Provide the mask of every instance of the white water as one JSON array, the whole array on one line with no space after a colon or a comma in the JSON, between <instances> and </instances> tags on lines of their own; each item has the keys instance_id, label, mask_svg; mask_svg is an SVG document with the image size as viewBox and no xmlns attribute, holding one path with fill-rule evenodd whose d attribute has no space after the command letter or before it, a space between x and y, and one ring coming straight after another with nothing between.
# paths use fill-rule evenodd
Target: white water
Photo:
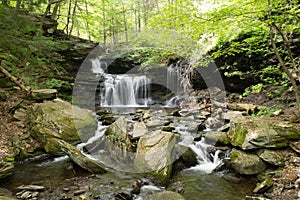
<instances>
[{"instance_id":1,"label":"white water","mask_svg":"<svg viewBox=\"0 0 300 200\"><path fill-rule=\"evenodd\" d=\"M106 74L104 84L104 89L101 95L101 106L117 106L115 107L130 106L134 107L137 106L147 106L147 104L150 100L150 89L151 79L143 75L142 76L132 75L114 75Z\"/></svg>"},{"instance_id":2,"label":"white water","mask_svg":"<svg viewBox=\"0 0 300 200\"><path fill-rule=\"evenodd\" d=\"M136 74L132 75L126 74L121 75L117 75L107 74L107 64L99 59L91 59L92 67L92 72L98 74L102 74L105 78L101 92L101 100L100 105L103 107L112 107L110 106L119 107L144 107L151 103L152 103L151 94L151 79L143 75Z\"/></svg>"},{"instance_id":3,"label":"white water","mask_svg":"<svg viewBox=\"0 0 300 200\"><path fill-rule=\"evenodd\" d=\"M181 91L182 87L181 88L182 75L181 77L182 69L181 67L176 65L174 66L171 64L167 69L167 88L172 91L171 92L175 94L180 91Z\"/></svg>"},{"instance_id":4,"label":"white water","mask_svg":"<svg viewBox=\"0 0 300 200\"><path fill-rule=\"evenodd\" d=\"M210 154L209 152L210 150L209 149L213 147L213 146L206 143L204 138L202 138L201 141L199 141L194 144L189 145L190 148L196 153L197 157L198 165L190 168L187 170L194 170L201 171L205 173L210 173L218 166L222 163L222 161L219 157L219 155L220 151L218 149L214 154Z\"/></svg>"}]
</instances>

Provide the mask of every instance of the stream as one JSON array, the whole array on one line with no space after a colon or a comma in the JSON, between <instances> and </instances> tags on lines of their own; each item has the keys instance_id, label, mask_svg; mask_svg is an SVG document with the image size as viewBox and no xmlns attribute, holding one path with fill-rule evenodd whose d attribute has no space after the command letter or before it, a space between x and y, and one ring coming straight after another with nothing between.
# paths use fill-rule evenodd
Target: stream
<instances>
[{"instance_id":1,"label":"stream","mask_svg":"<svg viewBox=\"0 0 300 200\"><path fill-rule=\"evenodd\" d=\"M194 135L188 132L198 127L202 122L206 115L194 116L189 116L191 110L182 110L181 117L169 116L169 108L174 108L180 106L180 102L184 101L187 97L178 95L180 92L180 76L181 70L170 66L164 76L166 89L174 93L166 100L153 98L155 90L151 84L152 79L146 76L120 75L106 74L105 69L100 66L108 67L97 60L92 60L92 72L104 75L105 79L101 86L100 95L100 107L115 109L119 112L126 111L131 119L126 119L130 123L135 123L133 119L145 116L147 111L140 111L131 108L135 107L144 109L151 105L153 109L148 112L149 117L145 122L146 125L153 126L157 123L161 125L165 121L172 121L169 125L175 133L180 135L180 143L189 148L197 155L198 165L177 172L173 175L167 188L160 187L153 184L138 173L132 171L116 170L117 167L110 166L107 173L99 175L92 175L73 164L67 156L52 158L47 157L20 163L15 166L14 174L4 183L0 183L0 187L6 188L16 194L18 186L23 185L37 184L47 188L39 194L39 199L67 199L74 191L83 190L93 199L114 199L115 195L124 191L130 192L132 189L132 184L138 180L143 180L146 184L141 188L141 192L137 195L134 195L133 199L140 200L147 199L147 195L166 190L180 191L187 200L197 200L201 199L210 200L222 200L226 199L235 200L244 199L245 195L250 195L255 186L255 182L244 178L242 182L226 181L225 177L227 172L223 171L214 172L213 170L222 163L221 152L217 150L212 154L209 150L212 146L207 144L203 139L194 142ZM107 126L102 126L100 122L94 136L90 140L85 143L79 144L77 147L83 151L83 147L94 142L103 137ZM96 157L92 158L98 161L107 164L100 150ZM153 107L159 103L160 107ZM198 109L192 112L199 113Z\"/></svg>"},{"instance_id":2,"label":"stream","mask_svg":"<svg viewBox=\"0 0 300 200\"><path fill-rule=\"evenodd\" d=\"M112 194L122 191L130 191L132 183L137 180L143 178L140 174L128 173L113 171L100 175L92 175L78 168L74 168L73 170L66 169L66 166L70 164L70 161L66 156L43 161L35 161L22 164L16 166L14 174L5 184L0 183L0 187L6 188L16 193L16 188L21 185L37 184L45 187L46 191L40 193L40 199L60 199L57 197L63 197L64 193L63 188L69 188L74 191L84 188L90 192L95 197L102 199L112 199ZM208 174L196 169L190 170L183 170L171 179L168 189L177 184L180 183L180 187L184 188L184 192L181 194L188 200L197 200L201 199L210 200L225 200L223 199L237 200L244 199L245 196L250 194L256 184L249 180L242 183L232 183L222 179L223 173L212 173ZM165 188L161 188L153 185L154 186L144 186L142 189L140 194L134 197L134 199L145 199L146 195L165 190Z\"/></svg>"}]
</instances>

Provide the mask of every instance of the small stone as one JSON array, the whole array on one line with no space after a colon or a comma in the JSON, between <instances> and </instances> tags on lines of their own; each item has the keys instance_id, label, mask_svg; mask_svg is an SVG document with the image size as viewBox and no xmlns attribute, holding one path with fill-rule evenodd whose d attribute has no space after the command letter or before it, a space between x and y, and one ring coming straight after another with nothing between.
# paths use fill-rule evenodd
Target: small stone
<instances>
[{"instance_id":1,"label":"small stone","mask_svg":"<svg viewBox=\"0 0 300 200\"><path fill-rule=\"evenodd\" d=\"M64 192L69 192L70 190L70 188L66 188L68 187L64 188L63 189Z\"/></svg>"},{"instance_id":2,"label":"small stone","mask_svg":"<svg viewBox=\"0 0 300 200\"><path fill-rule=\"evenodd\" d=\"M40 192L33 192L32 194L32 198L34 198L38 197L39 193Z\"/></svg>"},{"instance_id":3,"label":"small stone","mask_svg":"<svg viewBox=\"0 0 300 200\"><path fill-rule=\"evenodd\" d=\"M77 196L82 194L85 193L85 190L76 190L78 191L74 191L74 196Z\"/></svg>"},{"instance_id":4,"label":"small stone","mask_svg":"<svg viewBox=\"0 0 300 200\"><path fill-rule=\"evenodd\" d=\"M22 199L28 199L32 197L32 195L30 191L26 191L19 197Z\"/></svg>"},{"instance_id":5,"label":"small stone","mask_svg":"<svg viewBox=\"0 0 300 200\"><path fill-rule=\"evenodd\" d=\"M42 191L46 188L44 186L32 185L23 185L18 187L17 186L17 190L23 190L38 191Z\"/></svg>"},{"instance_id":6,"label":"small stone","mask_svg":"<svg viewBox=\"0 0 300 200\"><path fill-rule=\"evenodd\" d=\"M132 200L133 197L131 193L127 191L123 191L121 192L120 192L116 194L115 195L116 200Z\"/></svg>"}]
</instances>

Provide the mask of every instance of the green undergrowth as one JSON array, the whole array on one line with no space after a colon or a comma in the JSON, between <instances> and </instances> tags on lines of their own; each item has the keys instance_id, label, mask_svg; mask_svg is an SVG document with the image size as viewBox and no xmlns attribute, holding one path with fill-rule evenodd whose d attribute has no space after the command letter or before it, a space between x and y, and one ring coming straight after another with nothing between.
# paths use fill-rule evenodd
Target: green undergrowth
<instances>
[{"instance_id":1,"label":"green undergrowth","mask_svg":"<svg viewBox=\"0 0 300 200\"><path fill-rule=\"evenodd\" d=\"M41 21L42 17L22 13L20 14L9 8L4 7L0 4L0 54L1 66L2 66L13 75L22 80L27 85L34 89L47 88L51 88L60 89L60 87L69 87L69 85L65 85L61 83L57 83L53 81L57 77L64 76L66 72L63 67L56 63L55 60L60 58L60 56L57 52L65 50L69 47L69 42L62 40L53 40L53 38L44 36L44 34Z\"/></svg>"}]
</instances>

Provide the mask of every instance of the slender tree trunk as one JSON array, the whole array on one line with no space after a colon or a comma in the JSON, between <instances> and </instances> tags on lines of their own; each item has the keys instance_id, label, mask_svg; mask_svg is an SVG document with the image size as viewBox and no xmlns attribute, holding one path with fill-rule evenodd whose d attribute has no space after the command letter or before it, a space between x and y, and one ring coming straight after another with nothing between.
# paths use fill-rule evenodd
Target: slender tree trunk
<instances>
[{"instance_id":1,"label":"slender tree trunk","mask_svg":"<svg viewBox=\"0 0 300 200\"><path fill-rule=\"evenodd\" d=\"M300 116L300 95L298 87L296 82L292 74L289 70L281 55L280 54L276 45L276 39L275 41L276 36L276 32L278 32L281 36L284 42L285 47L287 50L291 60L293 66L297 68L294 62L291 50L289 44L288 40L284 34L278 26L277 26L272 22L270 22L269 27L270 25L270 29L269 34L272 47L282 69L287 75L292 85L296 100L296 112L297 120L299 120ZM268 15L269 19L271 19L271 2L272 1L268 0L268 4L269 8Z\"/></svg>"},{"instance_id":2,"label":"slender tree trunk","mask_svg":"<svg viewBox=\"0 0 300 200\"><path fill-rule=\"evenodd\" d=\"M22 0L17 0L16 7L16 11L19 12Z\"/></svg>"},{"instance_id":3,"label":"slender tree trunk","mask_svg":"<svg viewBox=\"0 0 300 200\"><path fill-rule=\"evenodd\" d=\"M126 12L123 0L122 2L123 16L124 29L125 37L126 44L128 44L128 33L127 30L128 32L127 27L126 16Z\"/></svg>"},{"instance_id":4,"label":"slender tree trunk","mask_svg":"<svg viewBox=\"0 0 300 200\"><path fill-rule=\"evenodd\" d=\"M75 1L75 4L73 8L72 17L72 23L70 28L70 32L69 35L71 35L73 30L74 24L75 26L76 15L77 1Z\"/></svg>"},{"instance_id":5,"label":"slender tree trunk","mask_svg":"<svg viewBox=\"0 0 300 200\"><path fill-rule=\"evenodd\" d=\"M60 4L61 1L57 1L53 10L53 12L51 18L51 19L55 20L56 19Z\"/></svg>"},{"instance_id":6,"label":"slender tree trunk","mask_svg":"<svg viewBox=\"0 0 300 200\"><path fill-rule=\"evenodd\" d=\"M141 12L140 14L141 10L140 1L138 1L137 4L137 32L139 33L141 30Z\"/></svg>"},{"instance_id":7,"label":"slender tree trunk","mask_svg":"<svg viewBox=\"0 0 300 200\"><path fill-rule=\"evenodd\" d=\"M91 40L91 36L90 31L88 20L85 20L86 27L87 31L86 29L88 35L88 39ZM88 8L87 0L85 0L85 5L86 15L88 16L89 15Z\"/></svg>"},{"instance_id":8,"label":"slender tree trunk","mask_svg":"<svg viewBox=\"0 0 300 200\"><path fill-rule=\"evenodd\" d=\"M275 32L273 27L271 27L270 30L270 38L273 49L278 60L280 65L285 73L286 73L293 87L294 92L296 100L296 109L297 109L296 113L297 117L300 117L300 96L298 87L296 82L292 74L289 70L279 52L278 51L275 41L276 35L273 34L273 32Z\"/></svg>"},{"instance_id":9,"label":"slender tree trunk","mask_svg":"<svg viewBox=\"0 0 300 200\"><path fill-rule=\"evenodd\" d=\"M106 30L107 32L106 27L106 13L105 0L102 0L102 16L103 20L102 18L103 22L102 24L103 26L103 40L104 48L106 47L107 39L107 37Z\"/></svg>"},{"instance_id":10,"label":"slender tree trunk","mask_svg":"<svg viewBox=\"0 0 300 200\"><path fill-rule=\"evenodd\" d=\"M52 0L49 0L48 4L44 13L44 17L45 17L50 13L52 2Z\"/></svg>"},{"instance_id":11,"label":"slender tree trunk","mask_svg":"<svg viewBox=\"0 0 300 200\"><path fill-rule=\"evenodd\" d=\"M67 35L71 35L69 33L69 26L71 13L72 6L71 8L72 4L72 2L73 1L69 0L68 11L67 20L66 27L66 31Z\"/></svg>"}]
</instances>

